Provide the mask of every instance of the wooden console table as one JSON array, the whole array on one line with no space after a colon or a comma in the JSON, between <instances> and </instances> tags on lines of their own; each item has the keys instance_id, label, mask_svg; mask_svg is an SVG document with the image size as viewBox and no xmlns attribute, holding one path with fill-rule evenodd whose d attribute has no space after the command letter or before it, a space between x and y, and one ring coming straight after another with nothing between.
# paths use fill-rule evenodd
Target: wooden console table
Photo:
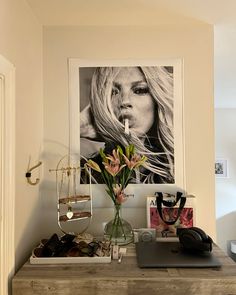
<instances>
[{"instance_id":1,"label":"wooden console table","mask_svg":"<svg viewBox=\"0 0 236 295\"><path fill-rule=\"evenodd\" d=\"M74 295L78 294L83 295L156 295L206 295L210 294L219 295L236 295L236 263L223 253L218 247L214 246L213 254L222 262L222 268L190 268L171 268L149 269L138 269L135 254L134 247L128 247L127 255L123 259L121 265L114 261L109 264L43 265L32 265L28 262L24 265L14 277L12 282L13 290L13 295L47 295L51 294L56 295Z\"/></svg>"}]
</instances>

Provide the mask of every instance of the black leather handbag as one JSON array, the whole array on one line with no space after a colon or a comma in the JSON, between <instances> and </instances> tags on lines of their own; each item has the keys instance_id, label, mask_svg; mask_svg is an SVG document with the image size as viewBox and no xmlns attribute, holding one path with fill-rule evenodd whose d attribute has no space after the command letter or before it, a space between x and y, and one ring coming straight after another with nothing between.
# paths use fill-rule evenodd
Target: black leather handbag
<instances>
[{"instance_id":1,"label":"black leather handbag","mask_svg":"<svg viewBox=\"0 0 236 295\"><path fill-rule=\"evenodd\" d=\"M184 207L186 202L186 197L182 195L184 194L181 192L177 192L176 195L163 193L161 192L155 192L157 209L158 212L160 217L164 223L168 225L172 225L176 223L179 218L182 211ZM171 208L173 211L177 209L177 213L173 218L173 214L169 214L172 215L172 219L170 220L165 220L163 216L163 206L168 207L166 208ZM178 209L177 207L178 205Z\"/></svg>"}]
</instances>

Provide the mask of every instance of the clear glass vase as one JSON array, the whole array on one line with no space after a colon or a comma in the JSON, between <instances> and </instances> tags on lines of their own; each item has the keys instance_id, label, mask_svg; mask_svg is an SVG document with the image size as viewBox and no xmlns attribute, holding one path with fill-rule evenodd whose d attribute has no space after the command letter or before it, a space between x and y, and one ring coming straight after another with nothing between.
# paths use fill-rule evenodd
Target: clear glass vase
<instances>
[{"instance_id":1,"label":"clear glass vase","mask_svg":"<svg viewBox=\"0 0 236 295\"><path fill-rule=\"evenodd\" d=\"M115 206L114 204L114 218L105 225L104 232L104 238L110 240L112 244L122 245L126 245L132 242L133 242L133 233L132 226L125 220L121 217L121 206L120 204L116 204Z\"/></svg>"}]
</instances>

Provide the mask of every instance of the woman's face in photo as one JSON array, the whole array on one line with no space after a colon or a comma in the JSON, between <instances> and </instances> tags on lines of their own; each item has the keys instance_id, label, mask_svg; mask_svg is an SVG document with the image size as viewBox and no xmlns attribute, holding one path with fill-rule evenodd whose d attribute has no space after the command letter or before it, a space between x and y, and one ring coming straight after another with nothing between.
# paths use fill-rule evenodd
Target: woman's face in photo
<instances>
[{"instance_id":1,"label":"woman's face in photo","mask_svg":"<svg viewBox=\"0 0 236 295\"><path fill-rule=\"evenodd\" d=\"M129 127L132 131L136 132L138 136L144 135L149 131L152 126L154 122L155 111L154 102L149 90L147 83L144 76L141 72L137 67L125 67L120 69L113 82L112 94L111 99L113 107L114 112L116 116L120 122L124 123L125 119L128 119Z\"/></svg>"}]
</instances>

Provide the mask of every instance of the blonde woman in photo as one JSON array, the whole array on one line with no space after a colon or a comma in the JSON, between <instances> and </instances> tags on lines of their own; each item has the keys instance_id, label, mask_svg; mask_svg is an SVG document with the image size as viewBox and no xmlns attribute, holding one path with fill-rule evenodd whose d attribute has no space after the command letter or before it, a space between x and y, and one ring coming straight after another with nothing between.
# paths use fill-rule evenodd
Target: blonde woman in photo
<instances>
[{"instance_id":1,"label":"blonde woman in photo","mask_svg":"<svg viewBox=\"0 0 236 295\"><path fill-rule=\"evenodd\" d=\"M91 86L90 104L80 113L80 137L89 140L89 144L85 149L87 153L85 158L95 158L99 151L89 154L90 145L94 142L99 142L105 144L105 150L111 150L117 144L124 146L130 144L134 144L136 152L146 156L148 160L143 169L138 172L139 177L134 177L133 182L148 183L174 183L174 151L173 128L173 67L156 66L152 67L99 67L95 69L92 79Z\"/></svg>"}]
</instances>

